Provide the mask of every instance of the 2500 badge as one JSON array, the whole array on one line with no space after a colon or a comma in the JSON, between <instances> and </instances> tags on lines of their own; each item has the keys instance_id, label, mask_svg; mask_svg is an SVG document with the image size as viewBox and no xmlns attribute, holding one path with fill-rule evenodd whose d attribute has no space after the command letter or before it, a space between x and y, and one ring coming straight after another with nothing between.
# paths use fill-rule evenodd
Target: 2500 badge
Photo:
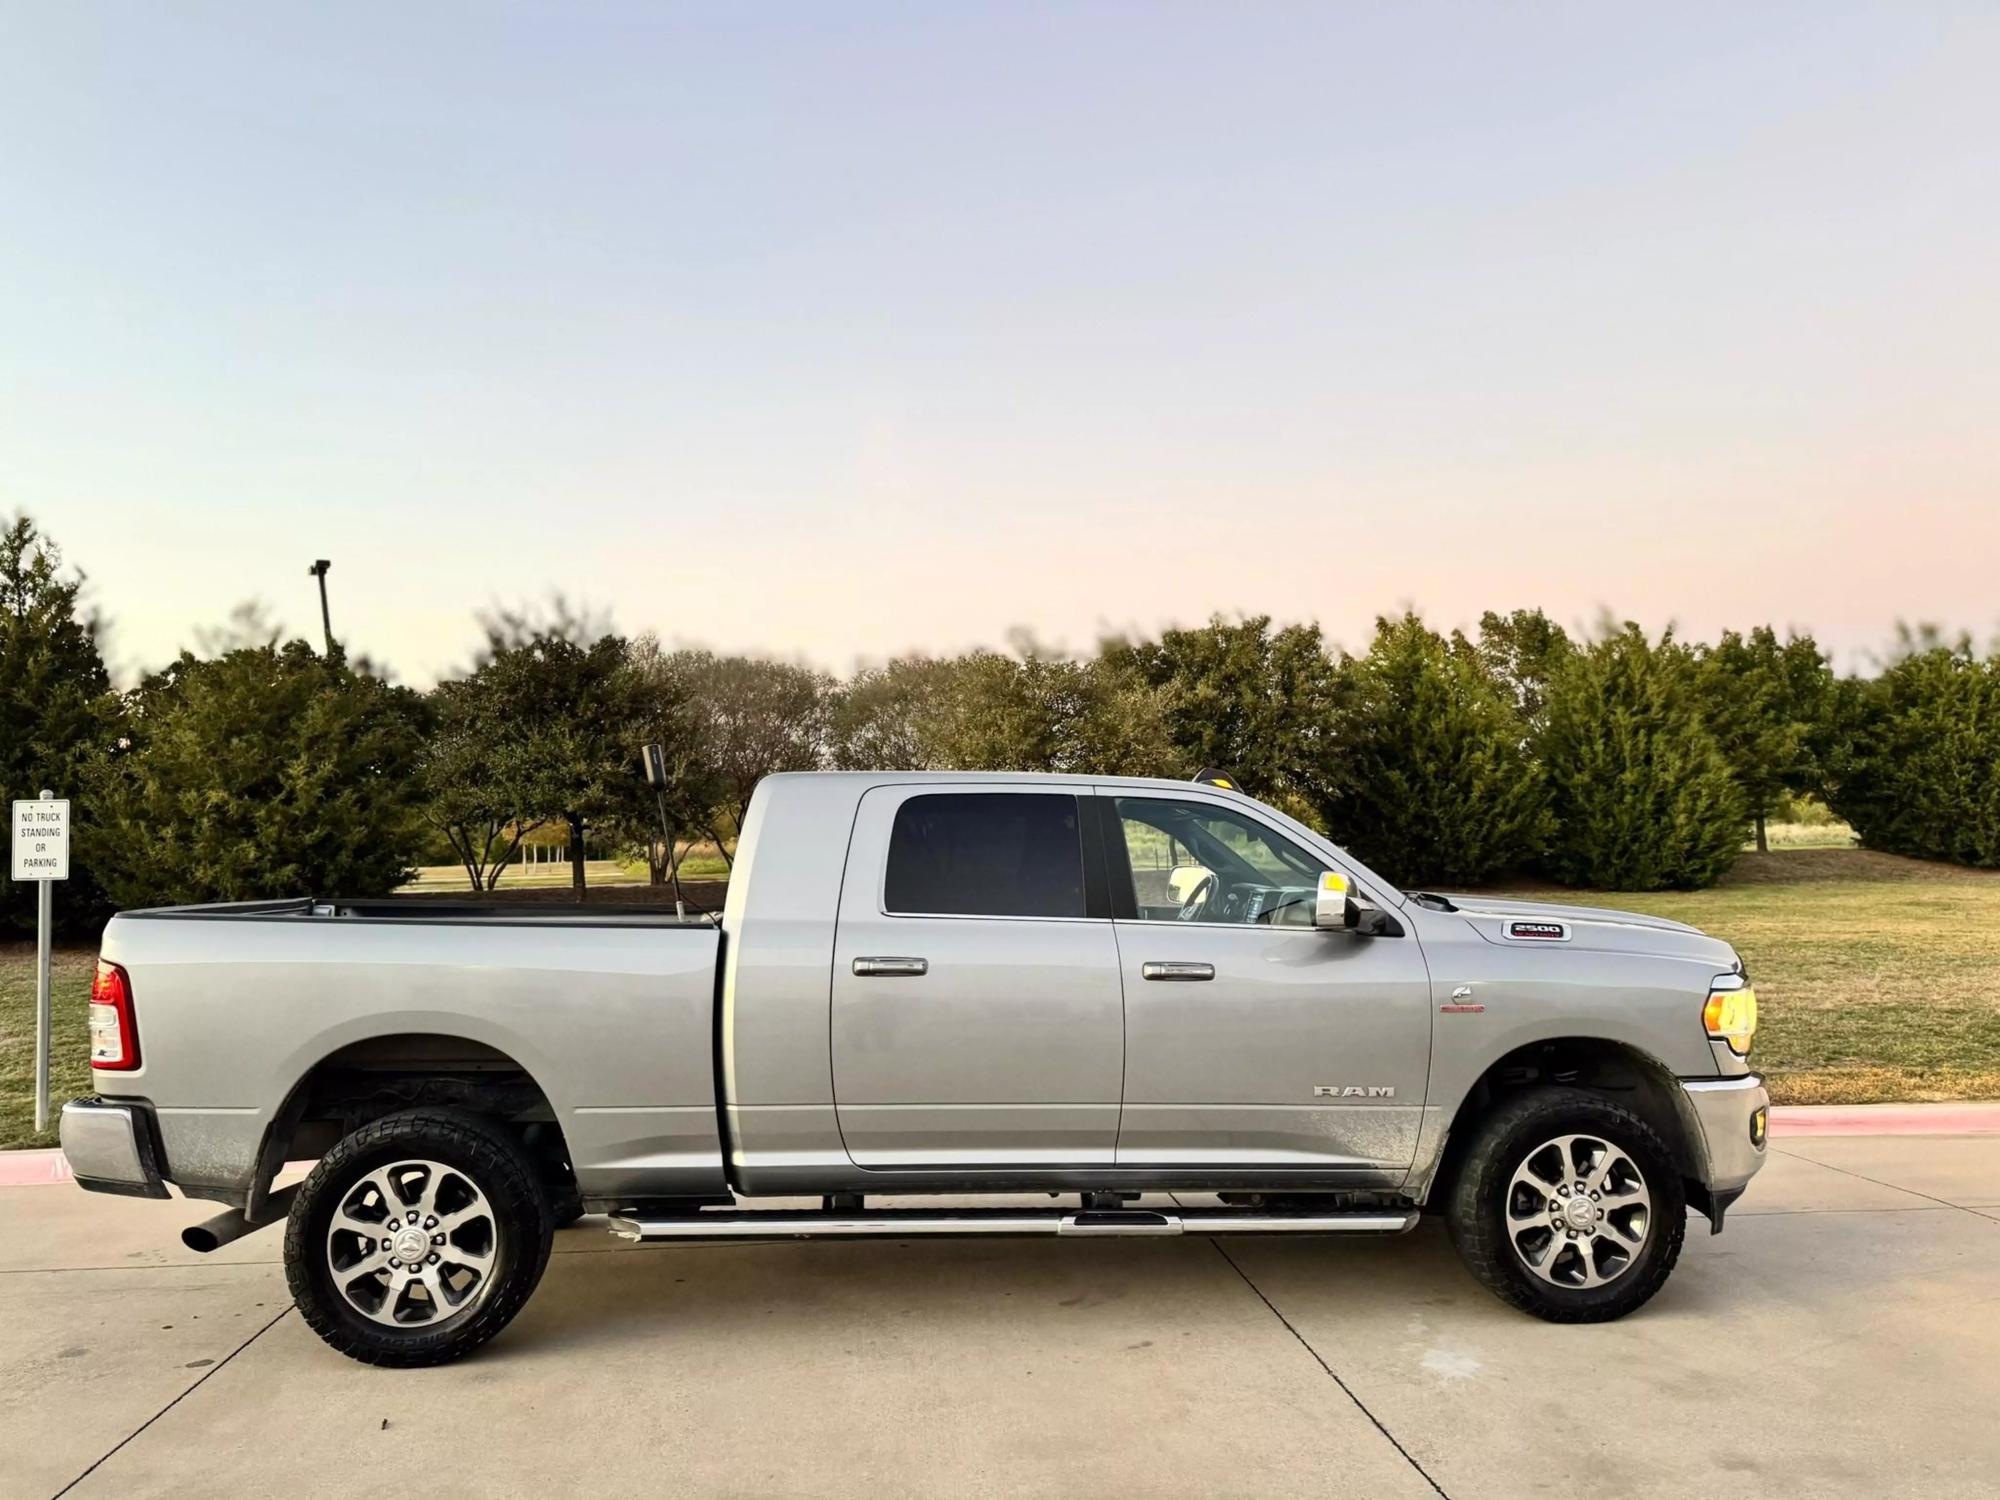
<instances>
[{"instance_id":1,"label":"2500 badge","mask_svg":"<svg viewBox=\"0 0 2000 1500\"><path fill-rule=\"evenodd\" d=\"M1569 941L1570 933L1567 923L1545 920L1512 920L1507 923L1506 934L1511 939L1531 941Z\"/></svg>"}]
</instances>

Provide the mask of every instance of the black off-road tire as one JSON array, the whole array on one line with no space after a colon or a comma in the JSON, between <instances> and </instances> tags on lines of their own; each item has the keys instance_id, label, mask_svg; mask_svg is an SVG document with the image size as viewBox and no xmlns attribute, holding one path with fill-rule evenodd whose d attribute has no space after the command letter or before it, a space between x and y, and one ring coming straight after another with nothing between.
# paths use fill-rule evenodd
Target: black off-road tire
<instances>
[{"instance_id":1,"label":"black off-road tire","mask_svg":"<svg viewBox=\"0 0 2000 1500\"><path fill-rule=\"evenodd\" d=\"M554 1227L553 1206L529 1156L501 1127L480 1115L446 1108L415 1108L375 1120L337 1142L304 1181L290 1211L285 1238L286 1275L295 1302L308 1325L331 1347L359 1361L391 1367L429 1366L448 1362L474 1351L505 1328L524 1305L547 1267ZM326 1250L329 1226L346 1196L371 1171L405 1160L431 1160L462 1174L484 1193L491 1207L497 1246L489 1288L472 1307L429 1325L401 1329L376 1322L354 1308L337 1288Z\"/></svg>"},{"instance_id":2,"label":"black off-road tire","mask_svg":"<svg viewBox=\"0 0 2000 1500\"><path fill-rule=\"evenodd\" d=\"M1605 1096L1574 1088L1546 1087L1509 1096L1480 1123L1452 1185L1446 1205L1448 1229L1471 1274L1504 1302L1553 1323L1591 1323L1619 1319L1646 1303L1666 1281L1681 1253L1687 1216L1684 1185L1673 1152L1646 1120ZM1526 1155L1542 1143L1569 1133L1601 1137L1625 1152L1643 1175L1652 1201L1645 1243L1626 1270L1599 1288L1559 1287L1531 1272L1509 1239L1506 1222L1508 1185Z\"/></svg>"}]
</instances>

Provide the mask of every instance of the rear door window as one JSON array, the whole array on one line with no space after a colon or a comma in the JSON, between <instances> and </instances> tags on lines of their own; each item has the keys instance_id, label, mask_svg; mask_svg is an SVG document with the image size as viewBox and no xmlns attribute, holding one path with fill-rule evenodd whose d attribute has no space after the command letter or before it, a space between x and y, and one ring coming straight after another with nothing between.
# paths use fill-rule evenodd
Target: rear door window
<instances>
[{"instance_id":1,"label":"rear door window","mask_svg":"<svg viewBox=\"0 0 2000 1500\"><path fill-rule=\"evenodd\" d=\"M887 859L884 906L890 914L1060 918L1086 917L1083 855L1078 800L1072 795L1003 792L927 794L910 797L896 810Z\"/></svg>"}]
</instances>

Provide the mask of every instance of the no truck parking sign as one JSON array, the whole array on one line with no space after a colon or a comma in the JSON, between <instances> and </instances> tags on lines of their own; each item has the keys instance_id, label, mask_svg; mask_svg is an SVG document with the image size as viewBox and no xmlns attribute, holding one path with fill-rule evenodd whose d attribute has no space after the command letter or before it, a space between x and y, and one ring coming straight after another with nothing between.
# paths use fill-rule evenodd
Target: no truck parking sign
<instances>
[{"instance_id":1,"label":"no truck parking sign","mask_svg":"<svg viewBox=\"0 0 2000 1500\"><path fill-rule=\"evenodd\" d=\"M15 800L12 804L12 844L11 879L17 882L69 879L69 846L70 804L67 799L38 800Z\"/></svg>"},{"instance_id":2,"label":"no truck parking sign","mask_svg":"<svg viewBox=\"0 0 2000 1500\"><path fill-rule=\"evenodd\" d=\"M49 1063L51 1052L51 944L53 883L69 878L69 843L70 803L45 790L39 799L13 801L11 878L14 882L37 882L37 940L35 1082L35 1130L39 1134L47 1129L49 1113Z\"/></svg>"}]
</instances>

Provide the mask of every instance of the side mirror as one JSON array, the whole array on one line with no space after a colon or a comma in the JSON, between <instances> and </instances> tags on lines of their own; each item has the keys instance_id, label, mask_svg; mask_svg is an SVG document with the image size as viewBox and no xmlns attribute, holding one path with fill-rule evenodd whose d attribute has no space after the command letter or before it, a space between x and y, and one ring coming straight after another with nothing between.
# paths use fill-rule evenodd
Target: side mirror
<instances>
[{"instance_id":1,"label":"side mirror","mask_svg":"<svg viewBox=\"0 0 2000 1500\"><path fill-rule=\"evenodd\" d=\"M1313 926L1319 929L1350 931L1365 937L1399 935L1400 927L1386 911L1355 896L1346 875L1330 871L1321 875L1315 901Z\"/></svg>"},{"instance_id":2,"label":"side mirror","mask_svg":"<svg viewBox=\"0 0 2000 1500\"><path fill-rule=\"evenodd\" d=\"M1351 930L1356 928L1360 912L1360 905L1352 894L1347 877L1340 872L1326 871L1320 876L1314 907L1314 927L1322 929Z\"/></svg>"}]
</instances>

